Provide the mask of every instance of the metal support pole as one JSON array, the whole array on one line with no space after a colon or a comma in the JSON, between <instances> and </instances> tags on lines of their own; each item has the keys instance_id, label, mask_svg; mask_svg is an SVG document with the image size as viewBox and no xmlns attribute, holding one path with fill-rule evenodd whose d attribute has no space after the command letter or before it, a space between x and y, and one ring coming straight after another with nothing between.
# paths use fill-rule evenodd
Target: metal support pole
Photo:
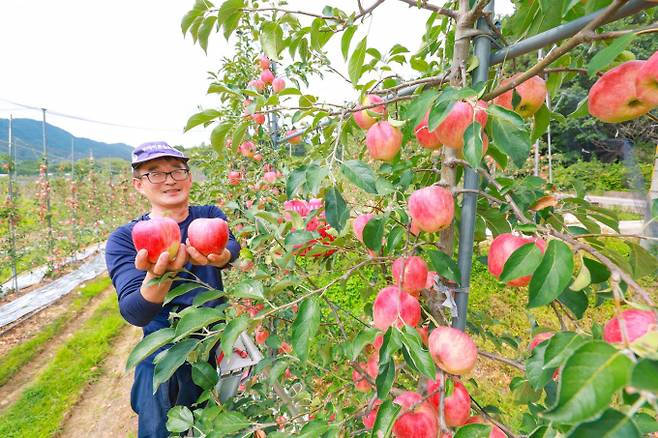
<instances>
[{"instance_id":1,"label":"metal support pole","mask_svg":"<svg viewBox=\"0 0 658 438\"><path fill-rule=\"evenodd\" d=\"M457 317L452 319L452 326L462 331L466 328L468 299L470 285L474 239L474 232L477 207L477 193L467 192L463 194L459 234L458 265L461 275L461 287L455 292L455 299L457 307ZM490 67L491 41L486 37L476 37L474 43L474 51L479 63L473 78L473 83L487 82ZM477 190L479 185L479 174L468 166L464 173L464 190ZM490 31L485 19L478 18L477 28L486 34ZM493 13L495 0L491 0L484 10Z\"/></svg>"},{"instance_id":2,"label":"metal support pole","mask_svg":"<svg viewBox=\"0 0 658 438\"><path fill-rule=\"evenodd\" d=\"M551 45L559 41L570 37L574 35L601 14L605 10L600 10L580 18L553 28L495 52L491 57L491 65L495 65L500 63L537 50L537 49ZM625 17L633 15L641 11L658 5L646 0L630 0L614 14L606 20L605 24L610 23Z\"/></svg>"},{"instance_id":3,"label":"metal support pole","mask_svg":"<svg viewBox=\"0 0 658 438\"><path fill-rule=\"evenodd\" d=\"M14 160L15 153L13 143L13 115L10 114L8 128L9 156L8 183L8 187L10 206L9 226L10 254L12 261L11 269L12 277L12 283L14 292L18 292L17 269L16 236L16 206L14 188L14 180L16 176L15 158Z\"/></svg>"},{"instance_id":4,"label":"metal support pole","mask_svg":"<svg viewBox=\"0 0 658 438\"><path fill-rule=\"evenodd\" d=\"M269 122L270 136L272 140L274 150L278 148L280 142L279 135L278 116L275 111L268 114L269 118ZM271 62L271 70L276 76L276 63Z\"/></svg>"},{"instance_id":5,"label":"metal support pole","mask_svg":"<svg viewBox=\"0 0 658 438\"><path fill-rule=\"evenodd\" d=\"M42 107L42 130L43 152L43 163L45 167L45 171L44 176L46 184L46 215L48 234L48 243L47 241L48 249L48 271L51 272L54 270L54 265L52 261L52 257L54 253L54 245L52 225L52 217L50 201L50 189L48 179L48 154L47 150L46 121L46 109Z\"/></svg>"}]
</instances>

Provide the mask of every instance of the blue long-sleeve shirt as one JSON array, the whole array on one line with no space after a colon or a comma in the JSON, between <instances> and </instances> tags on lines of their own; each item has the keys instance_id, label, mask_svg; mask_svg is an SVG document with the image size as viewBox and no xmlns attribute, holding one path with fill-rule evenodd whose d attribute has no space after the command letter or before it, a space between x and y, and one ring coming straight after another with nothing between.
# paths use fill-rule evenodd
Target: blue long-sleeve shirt
<instances>
[{"instance_id":1,"label":"blue long-sleeve shirt","mask_svg":"<svg viewBox=\"0 0 658 438\"><path fill-rule=\"evenodd\" d=\"M189 306L197 294L204 291L204 288L196 288L174 299L165 306L147 301L141 294L140 289L147 272L136 269L134 264L137 252L132 241L131 233L134 226L138 221L150 219L147 213L139 218L116 229L110 236L106 245L106 263L110 277L117 292L120 312L126 321L137 326L143 327L145 336L161 328L169 326L168 315L172 308L181 308ZM215 206L190 206L188 217L179 224L182 242L186 241L189 224L196 218L219 218L227 220L225 214ZM183 267L192 272L204 282L216 289L223 289L222 279L220 269L213 266L200 266L189 263ZM226 247L231 253L230 263L238 257L241 247L229 230L229 239ZM207 302L204 306L213 307L223 303L223 298ZM185 278L192 278L189 274L181 272L179 276ZM172 289L183 282L177 281L172 284Z\"/></svg>"}]
</instances>

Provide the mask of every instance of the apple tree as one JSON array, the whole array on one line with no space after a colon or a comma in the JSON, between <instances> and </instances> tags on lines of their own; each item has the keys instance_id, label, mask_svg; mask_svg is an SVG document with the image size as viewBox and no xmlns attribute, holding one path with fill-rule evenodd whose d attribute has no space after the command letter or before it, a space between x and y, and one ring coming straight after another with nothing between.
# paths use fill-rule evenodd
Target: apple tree
<instances>
[{"instance_id":1,"label":"apple tree","mask_svg":"<svg viewBox=\"0 0 658 438\"><path fill-rule=\"evenodd\" d=\"M173 345L156 359L155 386L186 361L192 364L194 382L206 389L195 408L173 407L167 424L172 434L192 430L195 436L386 436L409 437L596 436L635 437L658 430L658 333L656 321L656 258L639 243L646 236L621 234L616 213L588 203L583 193L563 197L543 178L517 173L552 121L565 118L546 105L574 75L588 75L597 80L570 118L592 117L614 124L652 115L658 103L658 53L645 60L618 60L634 38L653 38L656 2L615 0L516 1L513 16L496 17L490 0L457 0L440 5L423 0L356 0L349 10L330 6L298 10L280 2L198 0L182 20L182 30L205 50L216 36L235 43L236 57L223 60L208 89L218 104L190 117L187 127L212 126L211 148L194 157L209 178L193 192L197 201L216 202L226 210L245 249L223 292L210 290L206 298L224 295L230 306L212 310L199 305L173 316L173 328L147 336L131 354L130 365L166 343ZM529 321L530 345L494 330L487 318L468 318L468 296L479 291L471 281L473 263L484 263L503 293L519 295L529 311L544 309L551 322ZM219 341L224 355L229 355L236 337L245 330L254 335L265 356L234 398L221 402L215 388L218 377L207 361L210 348ZM405 4L426 20L418 52L397 43L384 52L370 45L367 20L378 20L378 9L391 2ZM511 414L476 400L477 379L471 377L484 362L489 369L506 366L516 371L508 388L523 407L513 423ZM338 74L355 95L352 103L329 102L309 92L307 84ZM631 26L603 32L601 26L629 15ZM612 311L603 325L590 318L606 303ZM587 48L591 58L571 56L575 47ZM391 31L403 31L405 23L394 23ZM346 68L331 64L342 55ZM340 53L328 53L334 39Z\"/></svg>"}]
</instances>

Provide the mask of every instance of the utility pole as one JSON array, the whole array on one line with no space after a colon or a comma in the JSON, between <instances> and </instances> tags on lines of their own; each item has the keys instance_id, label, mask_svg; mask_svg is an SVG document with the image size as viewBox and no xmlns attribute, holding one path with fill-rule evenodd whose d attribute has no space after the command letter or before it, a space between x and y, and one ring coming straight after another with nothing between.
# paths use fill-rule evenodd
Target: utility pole
<instances>
[{"instance_id":1,"label":"utility pole","mask_svg":"<svg viewBox=\"0 0 658 438\"><path fill-rule=\"evenodd\" d=\"M42 130L43 152L43 163L45 170L44 175L46 191L45 195L46 209L46 216L48 232L48 271L51 272L54 270L54 265L51 257L54 255L54 245L52 225L52 218L50 200L50 189L48 177L48 162L47 147L46 124L46 109L42 107Z\"/></svg>"},{"instance_id":2,"label":"utility pole","mask_svg":"<svg viewBox=\"0 0 658 438\"><path fill-rule=\"evenodd\" d=\"M13 145L13 134L12 130L13 126L13 114L9 116L8 134L9 156L8 179L8 186L10 205L9 225L10 241L10 254L12 261L11 271L12 275L12 280L14 292L18 292L17 269L16 238L16 210L14 188L14 184L13 180L16 176L15 161L14 157L15 153Z\"/></svg>"}]
</instances>

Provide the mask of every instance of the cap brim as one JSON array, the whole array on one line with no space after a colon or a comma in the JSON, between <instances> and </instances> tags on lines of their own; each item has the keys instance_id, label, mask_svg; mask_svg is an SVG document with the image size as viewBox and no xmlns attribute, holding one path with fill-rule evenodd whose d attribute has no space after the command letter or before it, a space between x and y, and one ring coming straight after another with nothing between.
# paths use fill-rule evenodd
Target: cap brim
<instances>
[{"instance_id":1,"label":"cap brim","mask_svg":"<svg viewBox=\"0 0 658 438\"><path fill-rule=\"evenodd\" d=\"M152 160L165 157L169 157L181 160L185 162L186 164L189 160L190 159L187 157L183 157L170 154L166 153L163 153L159 154L154 154L154 155L139 161L133 162L132 161L131 166L134 168L142 164Z\"/></svg>"}]
</instances>

